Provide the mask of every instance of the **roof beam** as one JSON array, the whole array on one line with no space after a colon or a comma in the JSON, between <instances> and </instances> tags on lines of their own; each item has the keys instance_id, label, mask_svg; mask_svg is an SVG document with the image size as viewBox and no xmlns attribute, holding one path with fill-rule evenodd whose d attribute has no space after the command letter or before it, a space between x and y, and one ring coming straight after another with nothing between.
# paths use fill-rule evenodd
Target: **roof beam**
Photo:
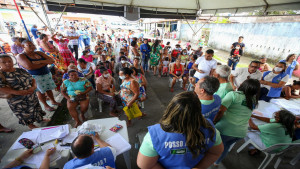
<instances>
[{"instance_id":1,"label":"roof beam","mask_svg":"<svg viewBox=\"0 0 300 169\"><path fill-rule=\"evenodd\" d=\"M269 7L269 2L268 4L267 0L263 0L265 4L266 4L264 8L265 8L264 11L264 15L267 15L267 10Z\"/></svg>"}]
</instances>

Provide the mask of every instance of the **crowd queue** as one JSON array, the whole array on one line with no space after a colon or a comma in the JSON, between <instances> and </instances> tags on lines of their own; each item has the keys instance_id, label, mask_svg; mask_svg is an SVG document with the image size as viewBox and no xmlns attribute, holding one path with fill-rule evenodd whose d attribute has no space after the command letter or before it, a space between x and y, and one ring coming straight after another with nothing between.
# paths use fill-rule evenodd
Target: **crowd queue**
<instances>
[{"instance_id":1,"label":"crowd queue","mask_svg":"<svg viewBox=\"0 0 300 169\"><path fill-rule=\"evenodd\" d=\"M52 34L47 34L46 28L38 29L35 24L31 29L34 40L30 41L21 37L13 37L12 52L17 59L18 69L14 64L11 56L6 54L0 55L0 88L1 96L6 98L11 109L18 119L20 124L25 125L32 129L38 127L33 123L50 120L42 118L45 114L40 104L48 111L55 111L54 105L60 105L53 96L53 90L60 91L67 101L67 107L75 123L75 127L81 125L86 119L84 115L89 107L89 92L96 91L98 98L109 104L109 115L118 117L121 112L120 107L139 105L147 99L147 77L152 69L154 77L168 76L169 80L170 92L174 91L175 83L180 83L183 91L173 97L165 110L159 123L148 127L148 131L140 148L137 159L137 165L141 168L207 168L212 165L218 166L226 156L232 144L242 139L252 139L260 148L266 148L279 143L290 143L294 140L299 138L299 117L284 109L274 113L274 118L270 119L252 115L252 111L258 106L258 101L263 100L268 102L272 99L282 97L286 99L300 98L297 92L300 88L300 81L295 81L290 85L285 85L292 76L293 71L298 69L299 65L295 60L296 54L290 54L285 60L281 60L272 68L263 56L259 61L252 61L247 68L236 68L245 48L243 37L239 37L238 41L232 44L228 65L221 65L214 58L214 51L210 49L203 51L202 47L193 50L190 44L183 46L177 43L174 47L158 39L145 39L142 34L137 35L132 30L126 33L122 30L108 32L106 26L104 34L98 34L96 26L79 26L71 24L66 31ZM71 148L76 157L65 164L64 169L75 168L90 164L115 168L116 150L104 141L96 134L95 136L79 135L72 144ZM6 166L6 168L14 168L21 165L24 160L30 157L32 150L27 150L22 155ZM49 168L49 158L56 149L49 149L45 155L41 168ZM254 125L251 116L268 123L263 125ZM249 155L256 155L258 151L252 145L249 149ZM0 132L12 132L12 130L0 125ZM100 145L101 151L94 151L94 141ZM133 125L131 119L127 119L127 126ZM51 101L51 106L47 102L47 98ZM249 126L255 131L248 131ZM80 106L80 114L76 107ZM147 115L142 112L142 117Z\"/></svg>"}]
</instances>

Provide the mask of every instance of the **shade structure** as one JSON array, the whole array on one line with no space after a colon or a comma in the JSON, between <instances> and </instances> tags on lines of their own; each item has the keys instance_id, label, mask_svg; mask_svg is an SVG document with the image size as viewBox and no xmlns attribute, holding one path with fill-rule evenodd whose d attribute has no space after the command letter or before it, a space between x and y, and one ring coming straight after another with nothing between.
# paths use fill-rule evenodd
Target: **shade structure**
<instances>
[{"instance_id":1,"label":"shade structure","mask_svg":"<svg viewBox=\"0 0 300 169\"><path fill-rule=\"evenodd\" d=\"M300 10L300 0L47 0L48 9L51 11L62 11L65 4L74 4L68 7L65 12L74 12L81 13L98 14L118 16L126 16L126 13L136 12L139 18L157 18L180 19L194 19L201 14L231 13L251 12L257 10L263 10L264 12L290 10Z\"/></svg>"}]
</instances>

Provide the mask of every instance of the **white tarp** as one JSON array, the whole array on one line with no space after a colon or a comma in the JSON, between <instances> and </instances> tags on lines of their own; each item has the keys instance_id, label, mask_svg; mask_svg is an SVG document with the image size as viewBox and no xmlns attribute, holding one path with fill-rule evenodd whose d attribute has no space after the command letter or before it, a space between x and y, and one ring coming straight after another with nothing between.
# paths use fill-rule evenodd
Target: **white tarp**
<instances>
[{"instance_id":1,"label":"white tarp","mask_svg":"<svg viewBox=\"0 0 300 169\"><path fill-rule=\"evenodd\" d=\"M151 8L157 11L168 12L195 13L201 9L203 13L207 14L208 13L212 14L217 13L223 13L227 12L231 13L236 11L239 12L246 12L255 10L260 9L266 9L266 11L281 10L300 10L300 0L46 0L49 2L54 2L63 4L68 3L73 4L75 1L75 4L89 5L120 6L130 6L139 7L142 9L147 9Z\"/></svg>"}]
</instances>

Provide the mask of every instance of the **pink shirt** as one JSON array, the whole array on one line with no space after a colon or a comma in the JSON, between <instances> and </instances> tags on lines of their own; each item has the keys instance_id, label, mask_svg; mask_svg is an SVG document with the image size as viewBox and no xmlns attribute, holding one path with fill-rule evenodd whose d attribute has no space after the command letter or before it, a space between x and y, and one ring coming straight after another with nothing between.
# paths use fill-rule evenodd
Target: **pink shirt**
<instances>
[{"instance_id":1,"label":"pink shirt","mask_svg":"<svg viewBox=\"0 0 300 169\"><path fill-rule=\"evenodd\" d=\"M102 75L100 71L100 69L97 69L95 72L96 76L99 77ZM109 75L112 75L112 71L109 69L106 70L111 74Z\"/></svg>"},{"instance_id":2,"label":"pink shirt","mask_svg":"<svg viewBox=\"0 0 300 169\"><path fill-rule=\"evenodd\" d=\"M93 55L88 55L87 57L83 55L82 55L81 59L82 58L87 62L93 62Z\"/></svg>"},{"instance_id":3,"label":"pink shirt","mask_svg":"<svg viewBox=\"0 0 300 169\"><path fill-rule=\"evenodd\" d=\"M102 86L102 90L109 90L110 88L111 83L112 85L111 80L112 82L112 77L110 76L106 79L102 76L101 76L97 78L96 83L101 85Z\"/></svg>"}]
</instances>

